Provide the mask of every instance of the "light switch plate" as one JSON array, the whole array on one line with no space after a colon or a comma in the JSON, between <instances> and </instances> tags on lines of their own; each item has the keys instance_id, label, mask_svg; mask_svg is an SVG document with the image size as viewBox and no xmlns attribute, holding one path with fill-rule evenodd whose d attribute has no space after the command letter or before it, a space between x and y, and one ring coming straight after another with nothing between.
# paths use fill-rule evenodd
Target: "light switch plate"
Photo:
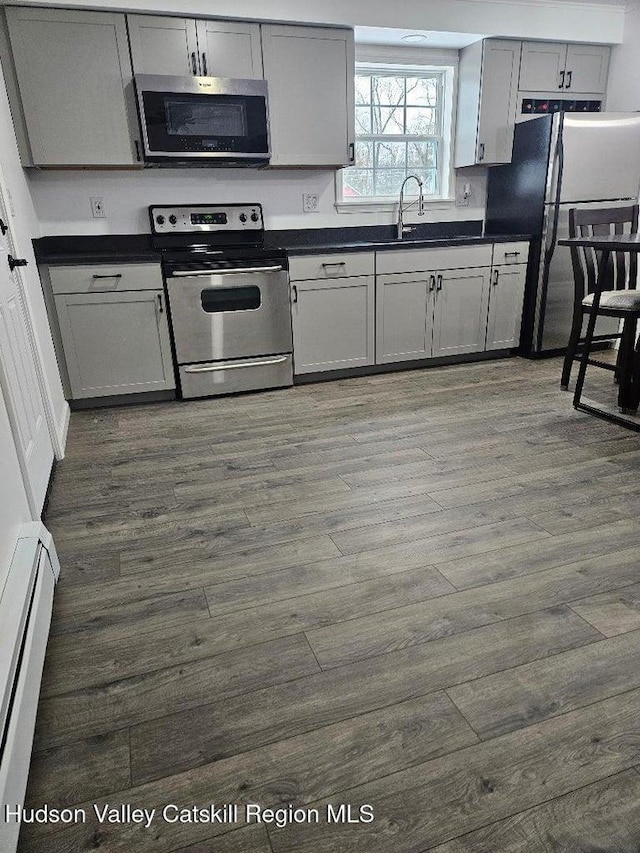
<instances>
[{"instance_id":1,"label":"light switch plate","mask_svg":"<svg viewBox=\"0 0 640 853\"><path fill-rule=\"evenodd\" d=\"M90 202L92 213L93 218L106 218L105 206L103 197L90 197Z\"/></svg>"},{"instance_id":2,"label":"light switch plate","mask_svg":"<svg viewBox=\"0 0 640 853\"><path fill-rule=\"evenodd\" d=\"M303 212L310 213L315 213L319 212L319 195L314 193L303 193L302 197L303 205Z\"/></svg>"}]
</instances>

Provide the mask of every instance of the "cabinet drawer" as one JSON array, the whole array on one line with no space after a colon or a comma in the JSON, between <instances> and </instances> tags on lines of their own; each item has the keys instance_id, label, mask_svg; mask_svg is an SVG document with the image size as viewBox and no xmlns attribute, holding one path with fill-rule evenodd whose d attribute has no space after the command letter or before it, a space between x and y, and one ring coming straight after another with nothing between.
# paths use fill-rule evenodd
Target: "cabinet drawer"
<instances>
[{"instance_id":1,"label":"cabinet drawer","mask_svg":"<svg viewBox=\"0 0 640 853\"><path fill-rule=\"evenodd\" d=\"M493 265L526 264L528 259L529 243L525 241L520 242L514 242L494 244L493 251Z\"/></svg>"},{"instance_id":2,"label":"cabinet drawer","mask_svg":"<svg viewBox=\"0 0 640 853\"><path fill-rule=\"evenodd\" d=\"M111 265L96 264L84 266L60 266L50 267L50 274L52 289L55 294L72 293L86 293L116 291L162 290L163 284L160 264L117 264Z\"/></svg>"},{"instance_id":3,"label":"cabinet drawer","mask_svg":"<svg viewBox=\"0 0 640 853\"><path fill-rule=\"evenodd\" d=\"M290 258L290 280L305 280L335 278L370 275L374 275L374 252L369 252L356 253L326 254Z\"/></svg>"},{"instance_id":4,"label":"cabinet drawer","mask_svg":"<svg viewBox=\"0 0 640 853\"><path fill-rule=\"evenodd\" d=\"M459 246L443 248L425 249L408 249L376 252L376 266L378 274L436 270L454 269L485 266L491 266L492 248L491 244L476 246Z\"/></svg>"}]
</instances>

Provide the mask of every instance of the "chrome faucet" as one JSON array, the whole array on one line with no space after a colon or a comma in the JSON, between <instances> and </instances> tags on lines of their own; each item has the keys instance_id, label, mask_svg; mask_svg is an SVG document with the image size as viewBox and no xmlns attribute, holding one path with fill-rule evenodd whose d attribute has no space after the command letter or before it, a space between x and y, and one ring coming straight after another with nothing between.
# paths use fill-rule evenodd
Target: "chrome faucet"
<instances>
[{"instance_id":1,"label":"chrome faucet","mask_svg":"<svg viewBox=\"0 0 640 853\"><path fill-rule=\"evenodd\" d=\"M406 209L411 205L407 205L407 208L403 208L404 194L404 189L408 181L413 180L417 181L419 187L418 208L418 216L424 215L424 205L423 182L417 175L409 175L404 180L401 186L399 198L397 226L397 239L401 240L406 232L413 230L408 226L404 226L403 215Z\"/></svg>"}]
</instances>

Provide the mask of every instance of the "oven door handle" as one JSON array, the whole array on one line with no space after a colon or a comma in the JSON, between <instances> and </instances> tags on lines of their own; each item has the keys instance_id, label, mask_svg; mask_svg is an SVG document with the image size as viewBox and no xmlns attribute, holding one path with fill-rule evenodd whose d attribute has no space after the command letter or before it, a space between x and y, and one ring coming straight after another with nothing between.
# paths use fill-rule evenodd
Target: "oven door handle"
<instances>
[{"instance_id":1,"label":"oven door handle","mask_svg":"<svg viewBox=\"0 0 640 853\"><path fill-rule=\"evenodd\" d=\"M236 369L271 365L283 363L287 360L288 356L280 356L275 358L237 363L212 364L200 365L190 365L184 367L184 373L204 373L222 371L232 369Z\"/></svg>"},{"instance_id":2,"label":"oven door handle","mask_svg":"<svg viewBox=\"0 0 640 853\"><path fill-rule=\"evenodd\" d=\"M183 278L209 276L220 276L256 273L271 273L283 271L281 264L276 266L239 268L218 270L200 270L194 271L178 270L170 274L172 278Z\"/></svg>"}]
</instances>

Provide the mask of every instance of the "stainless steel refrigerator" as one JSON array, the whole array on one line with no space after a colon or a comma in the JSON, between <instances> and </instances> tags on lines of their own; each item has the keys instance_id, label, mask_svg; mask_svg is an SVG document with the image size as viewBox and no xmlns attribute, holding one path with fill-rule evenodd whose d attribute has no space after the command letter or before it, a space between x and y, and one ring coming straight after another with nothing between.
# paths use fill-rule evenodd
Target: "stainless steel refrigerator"
<instances>
[{"instance_id":1,"label":"stainless steel refrigerator","mask_svg":"<svg viewBox=\"0 0 640 853\"><path fill-rule=\"evenodd\" d=\"M526 289L520 352L530 355L558 353L566 347L570 331L574 296L573 277L569 249L557 245L557 240L568 235L568 214L572 207L607 207L636 203L640 189L640 113L598 113L588 114L556 113L516 124L511 164L489 168L485 234L530 234L532 239ZM605 333L617 329L616 321L599 321L598 332Z\"/></svg>"}]
</instances>

